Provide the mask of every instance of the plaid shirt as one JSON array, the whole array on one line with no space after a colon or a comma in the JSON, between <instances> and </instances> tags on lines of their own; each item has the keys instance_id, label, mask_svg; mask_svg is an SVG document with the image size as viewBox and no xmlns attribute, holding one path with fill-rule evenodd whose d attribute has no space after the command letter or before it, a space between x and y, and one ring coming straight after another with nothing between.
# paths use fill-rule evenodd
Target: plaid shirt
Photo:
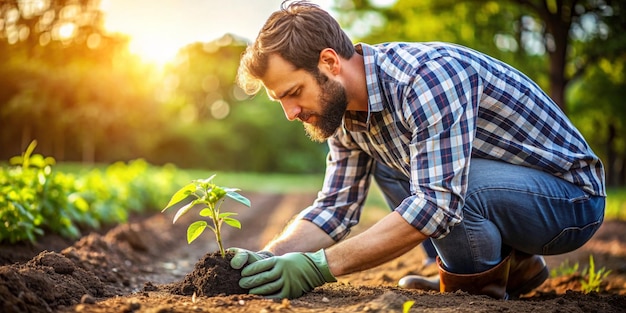
<instances>
[{"instance_id":1,"label":"plaid shirt","mask_svg":"<svg viewBox=\"0 0 626 313\"><path fill-rule=\"evenodd\" d=\"M302 211L298 218L308 220L319 226L337 241L345 237L352 226L358 223L360 212L369 188L374 164L378 161L398 170L410 177L411 194L395 210L408 222L425 235L437 238L445 236L453 226L461 222L470 159L474 157L498 160L543 170L579 186L591 195L605 196L603 164L589 147L582 136L553 101L533 82L522 73L498 60L464 47L440 43L388 43L372 46L360 43L356 48L364 57L370 112L357 112L349 111L345 114L343 128L328 140L329 150L324 185L313 205Z\"/></svg>"}]
</instances>

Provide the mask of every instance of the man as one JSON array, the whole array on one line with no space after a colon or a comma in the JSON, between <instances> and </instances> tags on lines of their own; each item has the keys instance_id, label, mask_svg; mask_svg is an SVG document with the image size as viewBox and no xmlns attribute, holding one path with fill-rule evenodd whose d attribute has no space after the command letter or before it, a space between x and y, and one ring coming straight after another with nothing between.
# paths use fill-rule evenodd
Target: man
<instances>
[{"instance_id":1,"label":"man","mask_svg":"<svg viewBox=\"0 0 626 313\"><path fill-rule=\"evenodd\" d=\"M240 285L251 293L276 298L295 298L339 276L374 267L401 255L431 237L438 253L439 285L442 292L459 290L504 299L530 291L546 279L548 271L540 255L562 254L579 248L594 234L603 221L605 198L603 165L579 132L546 94L524 74L498 60L464 47L442 43L419 43L353 44L334 19L316 5L305 2L293 2L271 15L254 42L242 57L238 78L239 84L252 95L264 87L269 96L280 103L288 120L301 120L312 140L328 142L329 150L324 185L315 202L300 213L284 232L258 253L233 247L236 254L231 262L232 268L242 268ZM351 226L356 223L372 177L376 179L396 206L394 210L364 232L346 239ZM417 287L422 278L413 276L402 279L400 285L407 288Z\"/></svg>"}]
</instances>

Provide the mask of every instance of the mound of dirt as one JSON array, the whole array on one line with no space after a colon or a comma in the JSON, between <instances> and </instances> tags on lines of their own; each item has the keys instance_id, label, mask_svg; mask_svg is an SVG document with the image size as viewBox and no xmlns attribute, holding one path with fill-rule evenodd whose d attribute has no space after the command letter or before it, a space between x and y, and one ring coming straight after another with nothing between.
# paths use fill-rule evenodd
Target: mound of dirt
<instances>
[{"instance_id":1,"label":"mound of dirt","mask_svg":"<svg viewBox=\"0 0 626 313\"><path fill-rule=\"evenodd\" d=\"M105 298L125 294L138 287L146 281L141 279L145 270L143 266L151 261L161 249L176 240L166 232L161 232L149 224L135 223L117 226L104 235L92 233L82 238L71 246L57 252L44 250L27 262L0 266L0 308L2 312L48 312L70 306L97 298ZM157 244L148 243L149 238L158 239ZM14 254L21 258L21 253ZM8 249L5 245L2 250Z\"/></svg>"},{"instance_id":2,"label":"mound of dirt","mask_svg":"<svg viewBox=\"0 0 626 313\"><path fill-rule=\"evenodd\" d=\"M212 253L208 253L196 263L193 271L185 276L183 280L164 286L164 290L174 294L191 296L191 295L211 297L211 296L226 295L247 294L248 290L241 288L238 283L241 277L240 271L231 268L230 261L234 254L228 251L224 259L218 251Z\"/></svg>"}]
</instances>

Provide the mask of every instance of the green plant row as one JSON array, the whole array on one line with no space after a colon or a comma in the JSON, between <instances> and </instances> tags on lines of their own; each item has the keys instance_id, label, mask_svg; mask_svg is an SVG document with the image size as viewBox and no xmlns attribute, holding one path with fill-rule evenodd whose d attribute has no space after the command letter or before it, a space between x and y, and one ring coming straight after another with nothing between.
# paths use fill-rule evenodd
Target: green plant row
<instances>
[{"instance_id":1,"label":"green plant row","mask_svg":"<svg viewBox=\"0 0 626 313\"><path fill-rule=\"evenodd\" d=\"M589 255L589 265L581 271L579 271L580 264L577 262L571 265L567 259L555 269L551 270L550 275L553 278L565 276L577 276L581 285L581 291L587 294L593 292L600 292L605 280L612 271L603 267L596 271L595 261L594 261L593 255Z\"/></svg>"},{"instance_id":2,"label":"green plant row","mask_svg":"<svg viewBox=\"0 0 626 313\"><path fill-rule=\"evenodd\" d=\"M175 178L180 179L180 174L174 166L153 167L143 160L135 160L127 163L117 162L103 169L95 168L78 175L55 171L55 159L32 153L37 143L33 141L22 155L11 158L8 166L0 167L0 224L0 242L14 243L24 241L36 242L37 238L47 232L54 233L70 238L78 238L81 234L80 229L97 229L103 226L127 221L128 215L133 212L140 212L159 209L168 199L167 195L176 190L178 183Z\"/></svg>"}]
</instances>

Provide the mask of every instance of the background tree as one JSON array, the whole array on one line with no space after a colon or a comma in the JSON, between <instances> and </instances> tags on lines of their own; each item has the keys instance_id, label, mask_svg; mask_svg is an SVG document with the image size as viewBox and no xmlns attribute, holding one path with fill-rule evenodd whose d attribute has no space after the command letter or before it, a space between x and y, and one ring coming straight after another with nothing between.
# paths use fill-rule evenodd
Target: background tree
<instances>
[{"instance_id":1,"label":"background tree","mask_svg":"<svg viewBox=\"0 0 626 313\"><path fill-rule=\"evenodd\" d=\"M239 58L246 45L245 41L228 35L211 42L192 44L181 49L176 60L163 69L147 64L128 52L128 39L120 35L105 33L98 1L0 1L0 92L0 159L20 154L33 139L39 140L38 150L61 161L99 162L104 163L141 158L157 164L172 163L182 167L211 168L217 170L280 172L322 172L324 165L325 145L311 143L303 134L302 125L286 121L279 105L270 102L264 94L249 99L234 84Z\"/></svg>"},{"instance_id":2,"label":"background tree","mask_svg":"<svg viewBox=\"0 0 626 313\"><path fill-rule=\"evenodd\" d=\"M246 46L246 42L229 34L210 43L196 43L183 48L179 53L175 62L166 68L162 99L163 110L173 120L177 121L168 136L161 140L157 152L148 158L154 163L162 163L176 158L180 165L192 167L203 166L241 171L245 170L261 172L321 172L324 166L325 145L313 143L306 137L300 123L290 123L284 117L280 105L270 101L263 92L251 99L234 84L239 58ZM182 151L194 151L185 156L183 160L175 156ZM217 153L226 157L220 158L207 157Z\"/></svg>"}]
</instances>

